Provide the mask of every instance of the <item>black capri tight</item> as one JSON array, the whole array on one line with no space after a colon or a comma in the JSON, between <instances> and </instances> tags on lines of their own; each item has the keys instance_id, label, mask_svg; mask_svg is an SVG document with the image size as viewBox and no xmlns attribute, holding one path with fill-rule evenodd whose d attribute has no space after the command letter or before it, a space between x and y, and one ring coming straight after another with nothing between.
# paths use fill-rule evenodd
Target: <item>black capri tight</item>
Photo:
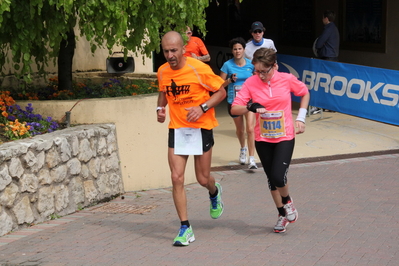
<instances>
[{"instance_id":1,"label":"black capri tight","mask_svg":"<svg viewBox=\"0 0 399 266\"><path fill-rule=\"evenodd\" d=\"M275 190L279 187L284 187L287 182L287 175L293 152L294 149L295 139L291 139L293 140L278 142L280 143L271 143L259 141L255 141L255 145L257 153L260 159L268 180L269 190Z\"/></svg>"}]
</instances>

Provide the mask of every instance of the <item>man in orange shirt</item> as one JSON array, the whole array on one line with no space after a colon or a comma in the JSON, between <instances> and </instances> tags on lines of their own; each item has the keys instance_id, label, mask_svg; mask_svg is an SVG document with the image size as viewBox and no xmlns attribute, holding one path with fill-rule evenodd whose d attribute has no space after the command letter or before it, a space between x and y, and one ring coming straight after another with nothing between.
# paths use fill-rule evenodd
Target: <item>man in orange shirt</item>
<instances>
[{"instance_id":1,"label":"man in orange shirt","mask_svg":"<svg viewBox=\"0 0 399 266\"><path fill-rule=\"evenodd\" d=\"M188 219L187 208L187 200L184 185L184 173L189 155L194 155L195 172L198 183L209 191L210 203L210 216L215 220L223 214L222 188L210 174L212 150L214 143L213 130L218 124L215 115L214 107L225 98L226 92L223 86L224 80L214 73L208 65L190 57L184 56L185 50L184 41L180 33L171 30L162 37L162 50L167 62L159 67L157 74L159 85L159 92L157 112L157 121L161 123L165 122L166 116L166 106L169 105L169 117L168 160L171 171L171 177L173 188L173 199L181 224L179 232L172 245L179 246L186 246L195 240L194 234Z\"/></svg>"},{"instance_id":2,"label":"man in orange shirt","mask_svg":"<svg viewBox=\"0 0 399 266\"><path fill-rule=\"evenodd\" d=\"M203 62L209 62L211 58L210 57L209 53L203 42L200 38L193 36L192 35L192 31L190 27L187 27L187 29L185 33L188 38L188 41L185 47L186 52L183 54L186 56L195 58Z\"/></svg>"}]
</instances>

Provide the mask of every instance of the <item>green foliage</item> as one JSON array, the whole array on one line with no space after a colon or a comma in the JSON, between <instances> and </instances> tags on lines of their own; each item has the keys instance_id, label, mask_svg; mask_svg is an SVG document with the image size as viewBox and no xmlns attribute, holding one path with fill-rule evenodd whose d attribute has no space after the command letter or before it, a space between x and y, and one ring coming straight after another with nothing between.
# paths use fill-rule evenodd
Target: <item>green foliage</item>
<instances>
[{"instance_id":1,"label":"green foliage","mask_svg":"<svg viewBox=\"0 0 399 266\"><path fill-rule=\"evenodd\" d=\"M83 82L73 82L72 88L69 90L60 90L57 77L49 78L49 82L46 87L40 86L35 86L29 85L22 91L18 88L9 88L7 89L14 100L69 100L74 99L97 98L120 97L154 93L158 92L157 80L135 79L118 79L112 78L103 83L94 82L90 79L88 79Z\"/></svg>"},{"instance_id":2,"label":"green foliage","mask_svg":"<svg viewBox=\"0 0 399 266\"><path fill-rule=\"evenodd\" d=\"M50 220L55 220L61 218L61 216L57 214L53 213L55 214L52 214L49 216Z\"/></svg>"},{"instance_id":3,"label":"green foliage","mask_svg":"<svg viewBox=\"0 0 399 266\"><path fill-rule=\"evenodd\" d=\"M107 47L111 55L114 45L119 45L124 48L125 55L130 51L150 56L152 52L159 49L160 39L163 33L173 29L183 31L186 25L191 26L196 25L201 33L205 34L205 9L209 4L209 0L115 0L111 1L97 0L1 0L0 5L0 63L3 67L6 63L12 65L17 74L21 75L29 82L32 71L31 63L35 63L40 74L44 74L44 68L52 60L55 64L60 48L60 44L70 29L75 28L76 33L80 32L81 36L85 36L90 43L92 52L98 47ZM12 51L12 59L7 57L8 51ZM4 66L1 71L4 75Z\"/></svg>"}]
</instances>

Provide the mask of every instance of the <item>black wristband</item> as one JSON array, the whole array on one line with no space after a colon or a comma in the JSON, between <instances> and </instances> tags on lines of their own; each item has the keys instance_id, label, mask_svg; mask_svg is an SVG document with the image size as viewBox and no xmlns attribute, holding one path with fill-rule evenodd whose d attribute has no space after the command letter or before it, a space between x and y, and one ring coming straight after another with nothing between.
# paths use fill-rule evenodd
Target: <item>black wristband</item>
<instances>
[{"instance_id":1,"label":"black wristband","mask_svg":"<svg viewBox=\"0 0 399 266\"><path fill-rule=\"evenodd\" d=\"M230 82L233 83L235 82L233 79L234 74L231 74L230 78Z\"/></svg>"},{"instance_id":2,"label":"black wristband","mask_svg":"<svg viewBox=\"0 0 399 266\"><path fill-rule=\"evenodd\" d=\"M257 109L260 108L265 108L264 106L258 103L253 103L249 102L247 105L247 109L252 112L257 113Z\"/></svg>"}]
</instances>

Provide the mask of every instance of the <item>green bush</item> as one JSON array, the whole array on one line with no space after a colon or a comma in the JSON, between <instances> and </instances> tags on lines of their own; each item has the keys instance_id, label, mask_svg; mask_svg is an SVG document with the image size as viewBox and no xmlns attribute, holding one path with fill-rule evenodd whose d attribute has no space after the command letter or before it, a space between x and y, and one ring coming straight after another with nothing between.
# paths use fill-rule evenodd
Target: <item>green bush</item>
<instances>
[{"instance_id":1,"label":"green bush","mask_svg":"<svg viewBox=\"0 0 399 266\"><path fill-rule=\"evenodd\" d=\"M153 93L158 91L158 87L157 82L143 79L137 79L131 80L125 79L121 80L112 78L101 84L96 83L89 79L84 82L74 82L71 90L58 90L58 78L49 78L49 83L44 87L28 85L25 89L17 88L8 88L5 90L10 91L12 99L19 100L70 100L74 99L97 98L122 97Z\"/></svg>"}]
</instances>

